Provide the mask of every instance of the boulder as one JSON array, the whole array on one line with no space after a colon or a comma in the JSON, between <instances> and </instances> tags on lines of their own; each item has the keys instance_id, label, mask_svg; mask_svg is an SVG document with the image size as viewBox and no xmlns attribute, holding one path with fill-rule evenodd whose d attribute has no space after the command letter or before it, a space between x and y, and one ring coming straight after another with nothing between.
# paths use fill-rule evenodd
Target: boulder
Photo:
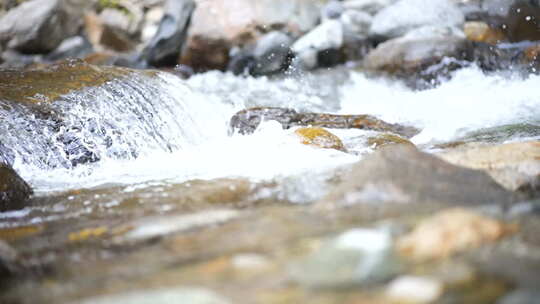
<instances>
[{"instance_id":1,"label":"boulder","mask_svg":"<svg viewBox=\"0 0 540 304\"><path fill-rule=\"evenodd\" d=\"M53 50L65 39L76 34L82 25L82 16L84 9L92 2L79 0L34 0L27 1L11 10L0 19L0 43L11 49L26 53L46 53Z\"/></svg>"},{"instance_id":2,"label":"boulder","mask_svg":"<svg viewBox=\"0 0 540 304\"><path fill-rule=\"evenodd\" d=\"M93 48L91 43L83 36L73 36L73 37L66 39L54 50L45 57L45 60L50 61L54 61L71 58L82 58L88 55L93 52Z\"/></svg>"},{"instance_id":3,"label":"boulder","mask_svg":"<svg viewBox=\"0 0 540 304\"><path fill-rule=\"evenodd\" d=\"M465 35L468 40L477 42L481 42L494 45L506 40L506 37L503 32L499 29L490 27L487 23L479 21L471 21L465 23L464 27L464 31Z\"/></svg>"},{"instance_id":4,"label":"boulder","mask_svg":"<svg viewBox=\"0 0 540 304\"><path fill-rule=\"evenodd\" d=\"M352 167L350 173L343 178L343 182L330 191L326 197L322 199L321 205L329 207L342 206L365 203L369 204L388 203L437 203L454 205L459 204L469 205L482 204L504 204L512 202L514 198L513 194L503 188L484 172L456 166L446 162L435 156L421 152L409 145L392 145L381 148Z\"/></svg>"},{"instance_id":5,"label":"boulder","mask_svg":"<svg viewBox=\"0 0 540 304\"><path fill-rule=\"evenodd\" d=\"M0 212L21 209L25 206L28 199L32 193L32 189L12 168L5 164L0 164Z\"/></svg>"},{"instance_id":6,"label":"boulder","mask_svg":"<svg viewBox=\"0 0 540 304\"><path fill-rule=\"evenodd\" d=\"M191 17L196 5L194 0L182 0L180 1L168 0L164 8L164 15L162 18L157 32L144 51L145 56L149 63L154 66L173 65L175 64L181 52L186 39L187 31L190 23Z\"/></svg>"},{"instance_id":7,"label":"boulder","mask_svg":"<svg viewBox=\"0 0 540 304\"><path fill-rule=\"evenodd\" d=\"M272 31L262 36L257 42L253 51L254 65L251 72L255 75L263 75L270 74L281 71L287 68L291 52L290 48L293 42L292 38L283 32L277 31Z\"/></svg>"},{"instance_id":8,"label":"boulder","mask_svg":"<svg viewBox=\"0 0 540 304\"><path fill-rule=\"evenodd\" d=\"M392 132L398 134L408 137L416 135L419 131L413 127L397 125L388 123L369 115L344 115L317 113L301 113L297 112L293 109L284 108L262 107L256 107L240 111L233 116L230 121L230 132L237 132L241 134L246 134L253 133L262 121L274 120L280 123L285 130L295 126L303 126L320 127L340 129L361 129Z\"/></svg>"},{"instance_id":9,"label":"boulder","mask_svg":"<svg viewBox=\"0 0 540 304\"><path fill-rule=\"evenodd\" d=\"M536 141L530 142L512 143L493 146L471 147L459 148L439 153L438 156L447 161L456 165L463 166L468 168L485 170L496 181L509 190L514 191L536 192L540 190L540 142Z\"/></svg>"},{"instance_id":10,"label":"boulder","mask_svg":"<svg viewBox=\"0 0 540 304\"><path fill-rule=\"evenodd\" d=\"M430 26L445 27L454 27L461 28L465 20L464 16L460 9L451 0L400 0L394 4L385 8L375 15L371 26L370 33L373 36L380 36L388 38L394 38L402 36L410 31L420 27Z\"/></svg>"},{"instance_id":11,"label":"boulder","mask_svg":"<svg viewBox=\"0 0 540 304\"><path fill-rule=\"evenodd\" d=\"M308 0L267 0L261 1L239 0L196 0L197 6L192 17L185 49L179 63L191 66L196 70L225 69L229 60L229 51L234 46L242 46L254 43L260 36L272 30L279 30L292 36L297 37L313 28L318 23L320 12L320 3Z\"/></svg>"},{"instance_id":12,"label":"boulder","mask_svg":"<svg viewBox=\"0 0 540 304\"><path fill-rule=\"evenodd\" d=\"M320 65L321 53L324 57L324 52L328 52L334 50L339 50L343 45L343 24L338 20L334 20L333 19L325 22L315 28L307 34L300 38L293 44L292 49L296 56L300 66L305 69L312 69L317 67ZM341 61L338 58L337 61Z\"/></svg>"},{"instance_id":13,"label":"boulder","mask_svg":"<svg viewBox=\"0 0 540 304\"><path fill-rule=\"evenodd\" d=\"M403 37L392 39L380 44L372 51L367 55L363 62L365 68L373 70L381 70L392 73L399 72L415 72L427 66L437 63L444 57L460 57L462 52L466 47L464 36L462 32L455 28L427 26L413 30Z\"/></svg>"}]
</instances>

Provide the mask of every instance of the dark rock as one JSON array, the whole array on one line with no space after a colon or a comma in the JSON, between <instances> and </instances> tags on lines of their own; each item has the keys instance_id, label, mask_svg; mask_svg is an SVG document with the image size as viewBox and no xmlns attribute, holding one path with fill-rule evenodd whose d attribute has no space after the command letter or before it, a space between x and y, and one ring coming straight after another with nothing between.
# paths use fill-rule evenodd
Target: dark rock
<instances>
[{"instance_id":1,"label":"dark rock","mask_svg":"<svg viewBox=\"0 0 540 304\"><path fill-rule=\"evenodd\" d=\"M53 51L45 57L45 60L50 61L54 61L71 58L82 58L88 55L93 52L93 48L91 43L83 36L75 36L65 40Z\"/></svg>"},{"instance_id":2,"label":"dark rock","mask_svg":"<svg viewBox=\"0 0 540 304\"><path fill-rule=\"evenodd\" d=\"M510 42L529 41L536 41L540 40L540 7L534 6L527 3L516 3L515 5L511 6L507 16L503 22L504 26L502 28Z\"/></svg>"},{"instance_id":3,"label":"dark rock","mask_svg":"<svg viewBox=\"0 0 540 304\"><path fill-rule=\"evenodd\" d=\"M255 61L252 70L252 74L257 75L264 75L282 71L288 66L291 53L290 47L294 41L286 34L278 31L274 31L266 34L258 40L253 51L253 56Z\"/></svg>"},{"instance_id":4,"label":"dark rock","mask_svg":"<svg viewBox=\"0 0 540 304\"><path fill-rule=\"evenodd\" d=\"M421 152L415 148L408 145L392 145L383 148L354 165L348 175L344 177L343 182L330 192L321 202L323 206L344 206L362 203L374 204L385 203L441 203L455 205L462 204L466 205L483 204L506 204L512 202L514 198L512 193L505 190L484 172L459 167L446 162L432 155Z\"/></svg>"},{"instance_id":5,"label":"dark rock","mask_svg":"<svg viewBox=\"0 0 540 304\"><path fill-rule=\"evenodd\" d=\"M408 137L412 137L419 132L416 128L412 127L388 123L369 115L343 115L316 113L299 113L292 109L282 108L259 107L257 108L252 108L240 111L233 116L230 121L230 127L232 132L237 132L241 134L246 134L253 133L262 121L274 120L280 123L284 129L296 126L308 126L342 129L361 129L393 132Z\"/></svg>"},{"instance_id":6,"label":"dark rock","mask_svg":"<svg viewBox=\"0 0 540 304\"><path fill-rule=\"evenodd\" d=\"M0 164L0 212L21 209L25 207L25 203L32 193L32 189L12 168L5 164Z\"/></svg>"},{"instance_id":7,"label":"dark rock","mask_svg":"<svg viewBox=\"0 0 540 304\"><path fill-rule=\"evenodd\" d=\"M188 27L189 27L191 16L195 8L195 2L192 0L186 0L178 1L170 0L166 2L165 10L165 14L162 19L157 33L149 43L144 52L149 63L154 66L175 65L180 54L185 41Z\"/></svg>"},{"instance_id":8,"label":"dark rock","mask_svg":"<svg viewBox=\"0 0 540 304\"><path fill-rule=\"evenodd\" d=\"M338 20L328 20L315 28L310 32L302 37L293 44L292 50L295 54L299 67L306 69L313 69L322 66L329 66L336 61L340 63L340 60L335 58L340 56L338 50L342 48L344 40L343 29L342 23Z\"/></svg>"},{"instance_id":9,"label":"dark rock","mask_svg":"<svg viewBox=\"0 0 540 304\"><path fill-rule=\"evenodd\" d=\"M5 69L20 68L24 68L34 64L42 62L44 56L40 55L30 55L22 54L16 51L12 50L7 50L0 54L0 61L4 61L3 62L1 67Z\"/></svg>"},{"instance_id":10,"label":"dark rock","mask_svg":"<svg viewBox=\"0 0 540 304\"><path fill-rule=\"evenodd\" d=\"M66 0L32 0L24 3L10 11L0 19L0 44L4 44L9 48L25 53L45 53L53 50L65 39L77 33L82 24L82 15L85 5L90 4L86 1Z\"/></svg>"}]
</instances>

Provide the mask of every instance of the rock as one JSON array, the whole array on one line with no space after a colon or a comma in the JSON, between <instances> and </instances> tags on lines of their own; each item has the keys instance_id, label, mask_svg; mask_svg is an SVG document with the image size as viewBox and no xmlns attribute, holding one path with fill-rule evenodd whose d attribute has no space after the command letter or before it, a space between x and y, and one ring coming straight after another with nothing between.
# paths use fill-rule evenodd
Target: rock
<instances>
[{"instance_id":1,"label":"rock","mask_svg":"<svg viewBox=\"0 0 540 304\"><path fill-rule=\"evenodd\" d=\"M379 282L390 278L401 270L400 262L393 253L392 239L389 233L381 230L359 229L353 229L343 233L334 239L328 241L319 249L304 259L292 265L290 271L292 279L302 285L312 288L347 288L355 285Z\"/></svg>"},{"instance_id":2,"label":"rock","mask_svg":"<svg viewBox=\"0 0 540 304\"><path fill-rule=\"evenodd\" d=\"M444 57L457 57L461 56L461 51L465 49L465 40L461 31L452 28L436 27L429 27L418 28L399 38L392 39L380 44L372 51L367 55L363 62L365 68L373 70L381 70L393 73L411 73L438 62Z\"/></svg>"},{"instance_id":3,"label":"rock","mask_svg":"<svg viewBox=\"0 0 540 304\"><path fill-rule=\"evenodd\" d=\"M229 52L232 47L252 44L262 35L271 30L279 30L293 37L297 37L313 28L318 23L320 8L320 4L315 1L305 0L267 0L261 1L239 0L197 0L197 8L194 13L188 35L186 48L182 55L179 63L193 67L195 70L222 69L226 68L229 60Z\"/></svg>"},{"instance_id":4,"label":"rock","mask_svg":"<svg viewBox=\"0 0 540 304\"><path fill-rule=\"evenodd\" d=\"M464 15L456 5L451 0L400 0L394 4L385 8L375 15L373 21L370 31L370 34L374 36L382 36L388 38L394 38L402 36L414 29L427 26L461 28L464 22Z\"/></svg>"},{"instance_id":5,"label":"rock","mask_svg":"<svg viewBox=\"0 0 540 304\"><path fill-rule=\"evenodd\" d=\"M85 37L81 36L75 36L70 38L66 39L53 51L44 58L48 61L56 61L71 58L82 58L88 55L94 51L92 45Z\"/></svg>"},{"instance_id":6,"label":"rock","mask_svg":"<svg viewBox=\"0 0 540 304\"><path fill-rule=\"evenodd\" d=\"M369 203L373 204L386 202L401 203L441 203L454 205L459 204L469 205L474 204L503 204L511 202L514 198L512 193L507 191L497 184L493 179L483 172L460 167L448 163L435 156L421 152L415 148L408 145L390 145L379 150L365 158L351 168L351 172L343 177L343 182L330 191L326 197L319 203L326 207L343 206L362 203Z\"/></svg>"},{"instance_id":7,"label":"rock","mask_svg":"<svg viewBox=\"0 0 540 304\"><path fill-rule=\"evenodd\" d=\"M77 302L81 304L114 304L118 303L131 304L167 304L178 303L201 304L225 304L230 302L210 290L199 288L171 288L169 289L162 289L142 290L125 293L124 294L108 295L85 299Z\"/></svg>"},{"instance_id":8,"label":"rock","mask_svg":"<svg viewBox=\"0 0 540 304\"><path fill-rule=\"evenodd\" d=\"M21 209L25 206L28 199L33 192L30 186L9 166L4 164L0 164L0 212Z\"/></svg>"},{"instance_id":9,"label":"rock","mask_svg":"<svg viewBox=\"0 0 540 304\"><path fill-rule=\"evenodd\" d=\"M255 75L266 75L285 70L288 66L291 55L291 50L290 48L293 42L289 36L282 32L276 31L272 31L262 36L257 42L253 51L254 64L251 73Z\"/></svg>"},{"instance_id":10,"label":"rock","mask_svg":"<svg viewBox=\"0 0 540 304\"><path fill-rule=\"evenodd\" d=\"M387 297L398 303L433 303L441 297L444 291L444 287L442 283L429 277L405 276L401 276L392 281L387 288L386 293Z\"/></svg>"},{"instance_id":11,"label":"rock","mask_svg":"<svg viewBox=\"0 0 540 304\"><path fill-rule=\"evenodd\" d=\"M497 301L496 304L533 304L538 303L538 299L540 299L540 291L534 290L518 289L506 295Z\"/></svg>"},{"instance_id":12,"label":"rock","mask_svg":"<svg viewBox=\"0 0 540 304\"><path fill-rule=\"evenodd\" d=\"M367 13L371 15L375 15L381 10L397 2L397 0L344 0L343 5L346 9L359 11Z\"/></svg>"},{"instance_id":13,"label":"rock","mask_svg":"<svg viewBox=\"0 0 540 304\"><path fill-rule=\"evenodd\" d=\"M498 29L491 28L487 23L479 21L470 21L465 23L464 27L464 31L465 35L468 40L477 42L481 42L494 45L506 40L504 33Z\"/></svg>"},{"instance_id":14,"label":"rock","mask_svg":"<svg viewBox=\"0 0 540 304\"><path fill-rule=\"evenodd\" d=\"M403 144L412 146L416 146L413 143L406 139L396 135L389 133L384 133L373 137L369 137L367 140L367 144L371 147L376 148L380 148L388 145Z\"/></svg>"},{"instance_id":15,"label":"rock","mask_svg":"<svg viewBox=\"0 0 540 304\"><path fill-rule=\"evenodd\" d=\"M359 39L363 39L367 38L369 33L369 29L371 25L373 17L366 13L361 11L349 10L344 12L341 16L340 20L343 25L343 34L346 41L354 38Z\"/></svg>"},{"instance_id":16,"label":"rock","mask_svg":"<svg viewBox=\"0 0 540 304\"><path fill-rule=\"evenodd\" d=\"M319 60L320 57L325 51L338 50L343 46L343 28L342 23L338 20L328 20L315 28L310 32L299 39L293 44L292 49L299 61L300 66L305 69L312 69L317 67L320 65Z\"/></svg>"},{"instance_id":17,"label":"rock","mask_svg":"<svg viewBox=\"0 0 540 304\"><path fill-rule=\"evenodd\" d=\"M519 0L483 0L482 3L482 10L486 12L488 15L495 16L499 15L500 16L507 16L511 11L511 6L515 5L515 3L521 1Z\"/></svg>"},{"instance_id":18,"label":"rock","mask_svg":"<svg viewBox=\"0 0 540 304\"><path fill-rule=\"evenodd\" d=\"M501 45L495 46L485 43L470 42L466 48L466 58L468 61L476 63L482 70L486 71L509 70L516 70L524 66L521 58L523 50L518 47L502 47Z\"/></svg>"},{"instance_id":19,"label":"rock","mask_svg":"<svg viewBox=\"0 0 540 304\"><path fill-rule=\"evenodd\" d=\"M147 12L145 13L144 20L142 28L141 36L141 40L146 46L152 38L157 34L159 27L161 21L165 13L163 7L158 6L149 8Z\"/></svg>"},{"instance_id":20,"label":"rock","mask_svg":"<svg viewBox=\"0 0 540 304\"><path fill-rule=\"evenodd\" d=\"M486 171L496 181L509 190L514 191L534 192L540 190L540 142L536 141L526 142L505 144L494 146L489 146L465 148L460 148L440 153L437 155L446 161L454 164L474 169L481 169Z\"/></svg>"},{"instance_id":21,"label":"rock","mask_svg":"<svg viewBox=\"0 0 540 304\"><path fill-rule=\"evenodd\" d=\"M515 230L515 226L507 225L496 220L479 215L465 209L459 208L455 208L441 211L431 217L423 220L417 225L411 233L400 238L397 243L397 250L403 255L416 260L423 260L440 259L445 258L462 251L475 248L488 243L496 241L507 235Z\"/></svg>"},{"instance_id":22,"label":"rock","mask_svg":"<svg viewBox=\"0 0 540 304\"><path fill-rule=\"evenodd\" d=\"M17 271L18 267L18 252L14 249L7 243L0 239L0 277L4 278L13 273Z\"/></svg>"},{"instance_id":23,"label":"rock","mask_svg":"<svg viewBox=\"0 0 540 304\"><path fill-rule=\"evenodd\" d=\"M164 15L161 21L157 32L143 52L149 63L154 66L174 65L179 57L185 42L188 29L196 4L194 0L168 0L164 9Z\"/></svg>"},{"instance_id":24,"label":"rock","mask_svg":"<svg viewBox=\"0 0 540 304\"><path fill-rule=\"evenodd\" d=\"M0 44L6 45L9 48L25 53L46 53L53 50L65 39L76 34L82 24L82 14L85 8L90 4L88 1L76 0L34 0L27 1L10 11L0 19Z\"/></svg>"},{"instance_id":25,"label":"rock","mask_svg":"<svg viewBox=\"0 0 540 304\"><path fill-rule=\"evenodd\" d=\"M157 218L140 220L129 225L130 227L134 227L126 235L121 237L118 241L121 242L143 241L187 230L223 223L239 217L240 212L233 210L224 210L213 210L184 215L172 216L164 216Z\"/></svg>"},{"instance_id":26,"label":"rock","mask_svg":"<svg viewBox=\"0 0 540 304\"><path fill-rule=\"evenodd\" d=\"M404 126L387 123L372 116L368 115L342 115L314 113L299 113L292 109L267 107L256 107L240 111L233 116L230 121L230 133L235 132L242 134L246 134L253 133L262 121L274 120L278 122L286 129L296 126L305 126L320 127L342 129L361 129L393 132L407 137L411 137L420 132L413 127Z\"/></svg>"},{"instance_id":27,"label":"rock","mask_svg":"<svg viewBox=\"0 0 540 304\"><path fill-rule=\"evenodd\" d=\"M305 128L300 128L294 131L299 136L303 144L314 146L321 148L338 150L346 152L345 148L339 137L322 128L314 127L309 127Z\"/></svg>"},{"instance_id":28,"label":"rock","mask_svg":"<svg viewBox=\"0 0 540 304\"><path fill-rule=\"evenodd\" d=\"M105 47L105 48L119 52L127 52L133 50L140 35L140 27L142 19L142 12L135 13L130 11L129 13L116 9L108 8L99 13L99 19L102 25L102 30L99 41L99 44Z\"/></svg>"},{"instance_id":29,"label":"rock","mask_svg":"<svg viewBox=\"0 0 540 304\"><path fill-rule=\"evenodd\" d=\"M342 2L334 0L330 0L326 5L324 5L321 11L321 15L323 19L338 19L345 10L345 9Z\"/></svg>"},{"instance_id":30,"label":"rock","mask_svg":"<svg viewBox=\"0 0 540 304\"><path fill-rule=\"evenodd\" d=\"M502 28L510 42L531 41L536 41L540 40L540 7L532 5L524 1L516 1L516 4L511 6L507 16L503 20Z\"/></svg>"}]
</instances>

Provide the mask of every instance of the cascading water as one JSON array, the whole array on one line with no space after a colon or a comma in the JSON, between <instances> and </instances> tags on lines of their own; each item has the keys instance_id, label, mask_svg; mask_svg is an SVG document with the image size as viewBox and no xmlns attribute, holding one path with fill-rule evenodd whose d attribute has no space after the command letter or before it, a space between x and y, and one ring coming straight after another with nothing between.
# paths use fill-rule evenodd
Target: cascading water
<instances>
[{"instance_id":1,"label":"cascading water","mask_svg":"<svg viewBox=\"0 0 540 304\"><path fill-rule=\"evenodd\" d=\"M236 111L255 106L276 106L293 108L300 111L329 112L348 114L372 114L393 123L411 124L424 130L412 140L419 144L446 141L474 130L511 123L540 125L540 97L534 89L540 87L540 76L531 76L527 79L487 75L473 67L458 71L453 79L434 89L415 92L398 82L369 78L360 73L335 70L311 75L295 75L281 79L241 77L217 72L201 74L184 81L171 74L161 73L151 77L143 74L136 74L68 94L45 108L61 120L61 124L47 116L29 115L25 107L4 106L0 109L2 144L10 149L6 157L14 160L14 166L39 192L91 186L108 183L136 183L151 180L172 180L179 182L191 179L239 176L260 180L287 179L287 190L300 201L317 196L325 173L359 159L358 155L303 146L295 137L292 130L282 130L280 126L271 122L263 124L257 133L246 136L227 136L228 120ZM364 152L370 149L361 140L373 132L358 130L332 130L343 139L350 151ZM72 166L79 161L88 161L83 165ZM539 138L540 134L533 133L532 137Z\"/></svg>"}]
</instances>

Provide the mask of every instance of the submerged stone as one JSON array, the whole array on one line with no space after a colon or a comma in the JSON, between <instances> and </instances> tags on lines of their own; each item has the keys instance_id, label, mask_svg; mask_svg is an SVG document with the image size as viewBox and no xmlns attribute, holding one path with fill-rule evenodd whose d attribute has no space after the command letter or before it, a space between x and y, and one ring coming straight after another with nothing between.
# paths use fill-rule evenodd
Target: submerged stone
<instances>
[{"instance_id":1,"label":"submerged stone","mask_svg":"<svg viewBox=\"0 0 540 304\"><path fill-rule=\"evenodd\" d=\"M391 236L386 231L365 229L352 229L327 242L318 250L303 260L291 266L290 272L292 279L307 287L316 288L346 288L361 284L371 284L385 280L397 274L401 268L399 260L394 256Z\"/></svg>"},{"instance_id":2,"label":"submerged stone","mask_svg":"<svg viewBox=\"0 0 540 304\"><path fill-rule=\"evenodd\" d=\"M9 166L4 164L0 164L0 212L11 210L22 209L32 193L31 187Z\"/></svg>"},{"instance_id":3,"label":"submerged stone","mask_svg":"<svg viewBox=\"0 0 540 304\"><path fill-rule=\"evenodd\" d=\"M339 150L345 152L346 150L340 138L326 130L322 128L314 127L309 128L298 128L295 132L301 139L303 144L310 145L322 148Z\"/></svg>"},{"instance_id":4,"label":"submerged stone","mask_svg":"<svg viewBox=\"0 0 540 304\"><path fill-rule=\"evenodd\" d=\"M286 129L296 126L303 126L320 127L340 129L360 129L391 132L407 137L411 137L419 133L419 130L413 127L395 124L391 124L369 115L345 115L314 113L301 113L297 112L293 109L284 108L262 107L256 107L240 111L233 116L230 121L230 128L232 132L237 132L241 134L249 134L254 132L262 121L274 120L278 122Z\"/></svg>"},{"instance_id":5,"label":"submerged stone","mask_svg":"<svg viewBox=\"0 0 540 304\"><path fill-rule=\"evenodd\" d=\"M403 144L407 145L414 146L414 144L408 140L399 136L389 133L384 133L376 136L370 137L367 140L367 144L371 147L376 148L380 148L388 145Z\"/></svg>"}]
</instances>

